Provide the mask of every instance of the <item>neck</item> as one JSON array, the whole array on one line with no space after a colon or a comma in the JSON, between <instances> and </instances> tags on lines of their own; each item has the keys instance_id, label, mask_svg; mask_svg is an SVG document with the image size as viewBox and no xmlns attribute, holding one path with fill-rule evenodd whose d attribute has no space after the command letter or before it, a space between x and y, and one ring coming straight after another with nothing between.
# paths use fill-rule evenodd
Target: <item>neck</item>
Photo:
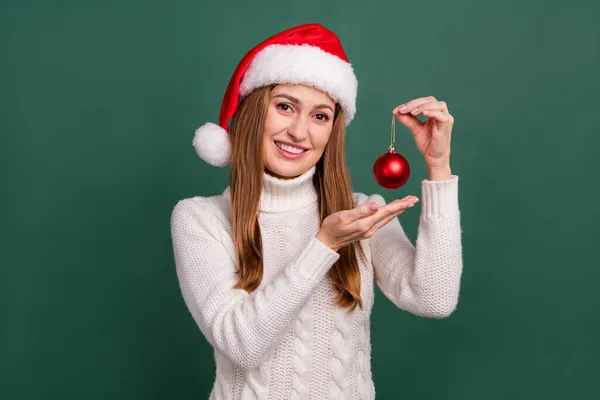
<instances>
[{"instance_id":1,"label":"neck","mask_svg":"<svg viewBox=\"0 0 600 400\"><path fill-rule=\"evenodd\" d=\"M281 212L292 211L317 202L318 196L313 183L313 177L317 168L315 165L303 174L297 177L290 179L284 179L278 178L265 172L263 174L263 187L259 207L260 211L267 212Z\"/></svg>"}]
</instances>

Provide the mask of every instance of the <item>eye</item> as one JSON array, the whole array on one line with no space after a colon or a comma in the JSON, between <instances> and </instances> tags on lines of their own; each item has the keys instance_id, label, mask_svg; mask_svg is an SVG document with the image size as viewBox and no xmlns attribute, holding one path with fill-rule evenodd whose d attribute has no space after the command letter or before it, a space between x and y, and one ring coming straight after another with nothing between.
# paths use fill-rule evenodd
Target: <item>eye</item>
<instances>
[{"instance_id":1,"label":"eye","mask_svg":"<svg viewBox=\"0 0 600 400\"><path fill-rule=\"evenodd\" d=\"M329 120L329 118L326 114L320 113L318 114L316 114L317 119L321 121L325 121L324 122Z\"/></svg>"},{"instance_id":2,"label":"eye","mask_svg":"<svg viewBox=\"0 0 600 400\"><path fill-rule=\"evenodd\" d=\"M291 106L285 103L281 103L276 106L284 111L286 111L291 110Z\"/></svg>"}]
</instances>

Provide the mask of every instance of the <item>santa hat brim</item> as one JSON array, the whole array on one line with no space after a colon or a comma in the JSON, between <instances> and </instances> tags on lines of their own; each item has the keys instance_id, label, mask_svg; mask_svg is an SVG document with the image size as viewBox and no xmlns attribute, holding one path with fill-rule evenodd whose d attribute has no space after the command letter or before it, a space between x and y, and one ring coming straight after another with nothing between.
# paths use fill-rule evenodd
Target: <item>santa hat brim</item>
<instances>
[{"instance_id":1,"label":"santa hat brim","mask_svg":"<svg viewBox=\"0 0 600 400\"><path fill-rule=\"evenodd\" d=\"M327 93L335 102L340 104L344 111L346 126L353 120L356 110L355 102L357 93L357 80L351 64L317 47L308 45L272 45L263 49L254 59L250 65L240 85L240 97L245 97L255 89L275 83L286 84L302 84L314 87Z\"/></svg>"}]
</instances>

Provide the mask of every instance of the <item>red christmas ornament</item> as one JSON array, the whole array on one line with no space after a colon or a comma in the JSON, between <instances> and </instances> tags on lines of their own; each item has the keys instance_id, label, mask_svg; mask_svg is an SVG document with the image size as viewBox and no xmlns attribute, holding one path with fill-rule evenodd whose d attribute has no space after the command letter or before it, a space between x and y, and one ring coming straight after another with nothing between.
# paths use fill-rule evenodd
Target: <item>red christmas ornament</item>
<instances>
[{"instance_id":1,"label":"red christmas ornament","mask_svg":"<svg viewBox=\"0 0 600 400\"><path fill-rule=\"evenodd\" d=\"M373 167L373 174L378 184L383 187L389 189L396 189L404 185L410 177L410 167L408 162L405 157L397 153L393 147L391 147L388 152L379 157L376 161Z\"/></svg>"},{"instance_id":2,"label":"red christmas ornament","mask_svg":"<svg viewBox=\"0 0 600 400\"><path fill-rule=\"evenodd\" d=\"M377 159L373 167L373 172L375 179L380 186L389 189L396 189L402 186L408 181L410 174L410 167L406 158L396 152L394 145L395 137L395 116L392 116L391 143L387 153L384 154Z\"/></svg>"}]
</instances>

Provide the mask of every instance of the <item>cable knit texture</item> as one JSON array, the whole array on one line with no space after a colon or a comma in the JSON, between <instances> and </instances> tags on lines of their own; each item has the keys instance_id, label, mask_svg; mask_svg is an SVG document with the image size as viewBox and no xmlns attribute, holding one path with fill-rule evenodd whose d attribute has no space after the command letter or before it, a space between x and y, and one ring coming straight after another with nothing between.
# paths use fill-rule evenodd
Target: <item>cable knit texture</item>
<instances>
[{"instance_id":1,"label":"cable knit texture","mask_svg":"<svg viewBox=\"0 0 600 400\"><path fill-rule=\"evenodd\" d=\"M416 315L431 318L445 318L454 311L458 300L462 267L461 229L458 202L458 176L444 181L422 181L421 214L416 244L410 242L397 218L378 230L373 237L360 242L368 261L360 264L361 291L364 307L351 312L334 305L335 290L327 273L340 256L315 238L320 228L317 197L312 181L315 166L301 176L290 180L281 180L265 174L259 217L263 243L264 275L258 289L252 293L233 288L237 280L236 254L231 234L231 199L229 186L217 196L187 198L176 203L171 216L171 229L176 269L184 301L201 332L214 349L216 376L209 397L214 400L261 399L375 399L375 392L371 369L370 317L374 299L374 284L399 308ZM353 193L355 206L370 201L386 204L382 196Z\"/></svg>"}]
</instances>

